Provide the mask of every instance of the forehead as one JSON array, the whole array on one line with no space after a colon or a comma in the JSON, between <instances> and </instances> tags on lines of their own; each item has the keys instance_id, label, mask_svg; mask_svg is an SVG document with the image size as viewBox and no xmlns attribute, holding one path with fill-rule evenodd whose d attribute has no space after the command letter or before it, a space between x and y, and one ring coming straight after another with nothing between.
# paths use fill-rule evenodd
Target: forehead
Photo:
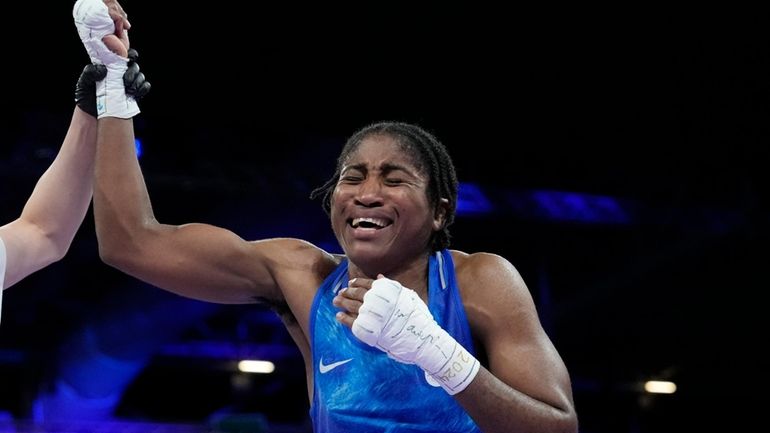
<instances>
[{"instance_id":1,"label":"forehead","mask_svg":"<svg viewBox=\"0 0 770 433\"><path fill-rule=\"evenodd\" d=\"M361 141L358 145L346 158L344 165L364 165L371 168L378 167L385 165L395 165L417 169L420 165L418 160L416 160L415 154L397 139L386 134L377 134L368 136Z\"/></svg>"}]
</instances>

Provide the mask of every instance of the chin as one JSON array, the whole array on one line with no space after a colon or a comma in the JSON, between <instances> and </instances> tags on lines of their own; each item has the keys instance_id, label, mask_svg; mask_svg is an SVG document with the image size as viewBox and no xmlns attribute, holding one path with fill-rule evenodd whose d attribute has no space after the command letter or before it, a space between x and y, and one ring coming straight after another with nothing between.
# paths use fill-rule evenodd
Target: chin
<instances>
[{"instance_id":1,"label":"chin","mask_svg":"<svg viewBox=\"0 0 770 433\"><path fill-rule=\"evenodd\" d=\"M381 261L385 256L385 251L381 248L371 244L367 245L359 245L351 248L350 247L345 249L345 253L349 260L357 264L371 263Z\"/></svg>"}]
</instances>

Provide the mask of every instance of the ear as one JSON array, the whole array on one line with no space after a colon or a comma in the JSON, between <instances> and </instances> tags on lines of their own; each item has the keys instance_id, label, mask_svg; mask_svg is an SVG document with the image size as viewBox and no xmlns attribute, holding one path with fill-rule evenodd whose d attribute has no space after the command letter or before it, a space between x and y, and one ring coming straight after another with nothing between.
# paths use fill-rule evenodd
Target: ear
<instances>
[{"instance_id":1,"label":"ear","mask_svg":"<svg viewBox=\"0 0 770 433\"><path fill-rule=\"evenodd\" d=\"M433 227L434 231L438 231L444 228L446 220L446 216L448 212L449 208L449 200L445 198L441 198L438 203L434 212Z\"/></svg>"}]
</instances>

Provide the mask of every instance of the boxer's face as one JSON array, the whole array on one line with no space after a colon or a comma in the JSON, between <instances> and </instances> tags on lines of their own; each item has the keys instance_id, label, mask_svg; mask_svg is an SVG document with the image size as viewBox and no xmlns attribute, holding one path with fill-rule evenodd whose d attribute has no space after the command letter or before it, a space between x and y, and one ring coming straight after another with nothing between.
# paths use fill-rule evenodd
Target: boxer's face
<instances>
[{"instance_id":1,"label":"boxer's face","mask_svg":"<svg viewBox=\"0 0 770 433\"><path fill-rule=\"evenodd\" d=\"M410 152L388 134L376 134L363 139L359 145L347 158L342 168L339 180L331 197L331 222L337 239L352 262L377 262L379 268L395 265L397 260L410 260L416 255L423 255L433 231L441 227L440 221L433 217L434 213L426 193L428 179L425 173L415 162Z\"/></svg>"}]
</instances>

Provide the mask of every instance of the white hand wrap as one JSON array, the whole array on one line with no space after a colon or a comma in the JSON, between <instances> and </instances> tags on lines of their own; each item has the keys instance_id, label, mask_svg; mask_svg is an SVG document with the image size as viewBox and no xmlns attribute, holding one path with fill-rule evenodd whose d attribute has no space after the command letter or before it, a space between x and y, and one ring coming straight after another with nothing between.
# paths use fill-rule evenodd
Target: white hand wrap
<instances>
[{"instance_id":1,"label":"white hand wrap","mask_svg":"<svg viewBox=\"0 0 770 433\"><path fill-rule=\"evenodd\" d=\"M402 363L416 364L432 377L448 394L453 395L465 389L479 371L480 363L450 335L436 323L426 305L414 291L393 280L382 278L375 281L364 297L364 301L352 328L354 335L362 341L385 352L392 358Z\"/></svg>"},{"instance_id":2,"label":"white hand wrap","mask_svg":"<svg viewBox=\"0 0 770 433\"><path fill-rule=\"evenodd\" d=\"M104 64L107 68L107 75L104 79L96 83L96 103L98 118L108 117L131 118L140 112L137 104L133 97L126 94L124 89L123 76L127 68L128 59L120 56L109 50L102 40L105 36L115 33L115 25L109 14L106 4L101 0L78 0L73 7L73 17L80 37L93 64Z\"/></svg>"}]
</instances>

